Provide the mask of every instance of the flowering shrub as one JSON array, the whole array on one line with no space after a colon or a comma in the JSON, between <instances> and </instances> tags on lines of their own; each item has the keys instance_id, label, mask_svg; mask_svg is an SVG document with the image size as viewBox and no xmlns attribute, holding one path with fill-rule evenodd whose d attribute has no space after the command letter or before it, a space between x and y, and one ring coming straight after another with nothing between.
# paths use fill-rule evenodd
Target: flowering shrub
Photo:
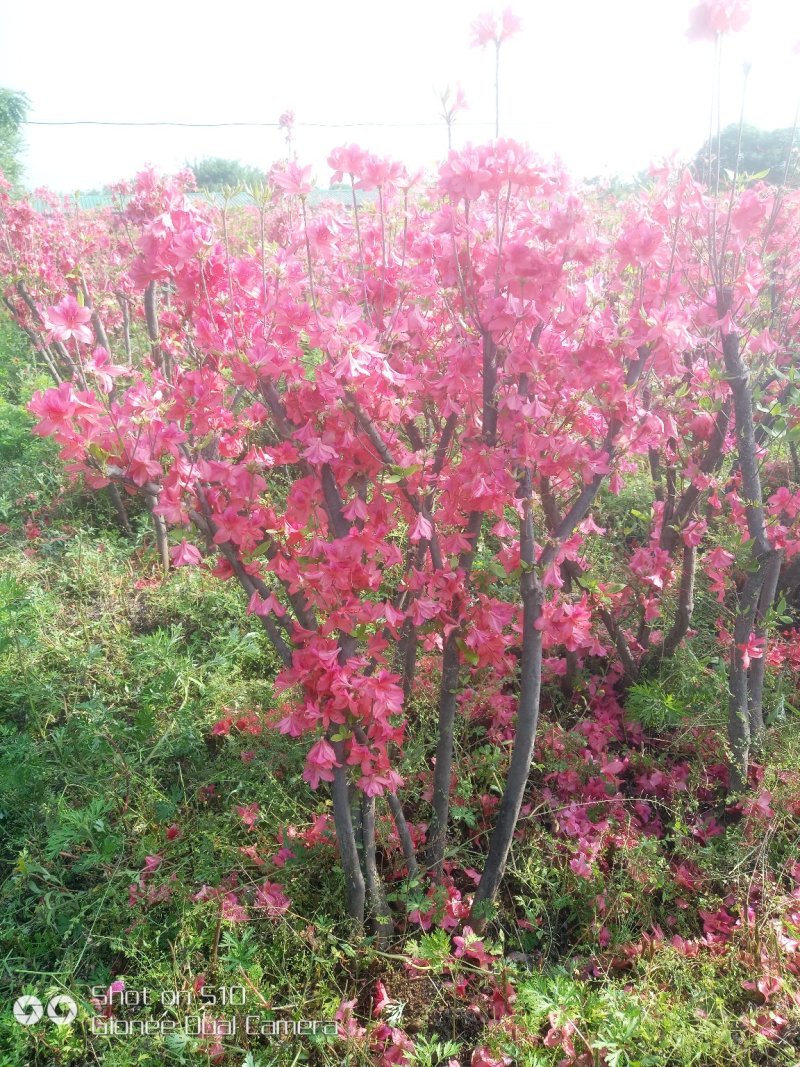
<instances>
[{"instance_id":1,"label":"flowering shrub","mask_svg":"<svg viewBox=\"0 0 800 1067\"><path fill-rule=\"evenodd\" d=\"M362 791L364 826L374 826L375 798L387 796L410 874L419 862L400 802L406 717L418 683L416 663L437 663L439 728L424 865L441 875L449 816L453 725L466 679L521 674L512 759L477 900L495 895L520 808L535 738L542 670L570 687L582 665L600 658L630 680L675 650L690 629L698 555L719 599L727 603L746 558L720 547L704 550L716 524L733 524L742 544L752 543L758 568L738 591L740 609L732 635L732 740L738 779L746 779L748 737L758 731L769 612L783 565L799 548L793 490L784 484L762 505L756 451L792 429L797 412L792 373L794 266L784 255L796 227L797 199L757 184L730 194L726 212L687 174L657 173L649 190L612 213L513 141L450 153L432 186L351 144L330 155L334 176L376 196L373 207L309 206L309 167L277 165L254 209L233 214L190 199L186 176L165 180L148 171L120 190L120 209L76 222L54 208L37 216L24 201L3 200L5 303L33 339L57 383L31 401L40 434L56 438L69 471L96 490L110 484L146 498L161 531L162 553L173 566L208 566L219 579L239 582L284 665L276 683L285 700L276 729L306 741L308 784L330 783L351 915L363 915L365 889L382 910L375 872L357 853L348 796L351 781ZM630 577L616 586L592 578L587 546L604 531L589 516L602 484L616 494L645 461L652 476L647 539L617 548ZM518 584L517 598L485 584L475 566L479 551L505 588ZM747 374L764 382L756 409ZM172 549L166 545L166 526L180 530ZM261 729L240 718L236 730ZM573 860L585 871L590 852ZM734 470L724 459L738 448Z\"/></svg>"},{"instance_id":2,"label":"flowering shrub","mask_svg":"<svg viewBox=\"0 0 800 1067\"><path fill-rule=\"evenodd\" d=\"M499 136L492 144L450 152L432 182L350 144L331 152L332 179L352 185L352 207L310 203L311 169L294 160L274 166L247 211L195 200L190 175L165 179L149 171L114 189L119 203L111 211L75 216L51 201L43 213L2 191L4 301L55 382L30 401L39 434L56 440L68 472L94 490L110 488L123 527L127 521L122 491L147 503L164 567L204 567L221 580L238 582L283 666L275 682L282 706L270 726L305 745L305 782L330 787L349 915L361 922L367 901L380 932L392 925L376 855L376 802L385 798L408 878L430 875L429 901L410 915L425 924L444 889L454 923L470 917L477 937L500 884L523 805L536 740L542 685L556 681L567 698L583 683L596 698L614 683L628 688L674 654L691 630L699 565L722 609L718 633L730 656L727 786L747 788L751 741L762 733L765 669L792 660L771 638L777 601L797 592L800 501L797 466L764 494L765 462L795 440L800 399L795 383L797 259L790 254L800 215L799 196L749 180L711 189L685 172L654 171L649 186L616 205L574 186L564 172ZM488 851L469 905L452 882L445 855L451 814L455 722L460 709L506 745L501 798L483 798ZM550 784L567 804L553 825L570 840L568 869L589 882L608 843L607 828L569 800L584 789L608 792L630 765L604 749L621 725L610 697L587 728L587 749L599 772L583 784L573 770ZM402 798L409 711L430 682L435 677L437 720L427 823L409 825ZM613 577L591 567L594 548L607 531L592 513L600 495L618 496L647 473L649 484L636 535L615 542ZM744 25L748 7L737 0L704 0L693 13L691 35L715 39ZM641 772L635 782L640 820L659 826L648 797L668 798L686 783L679 768ZM495 46L497 94L500 48L521 26L508 10L476 20L473 44ZM153 884L161 857L148 856L130 902L166 899L172 886ZM265 725L251 713L221 717L211 733L260 735ZM233 885L212 890L225 920L239 923L249 914ZM280 886L266 881L251 904L279 915L289 905ZM255 831L259 806L235 807L244 828Z\"/></svg>"}]
</instances>

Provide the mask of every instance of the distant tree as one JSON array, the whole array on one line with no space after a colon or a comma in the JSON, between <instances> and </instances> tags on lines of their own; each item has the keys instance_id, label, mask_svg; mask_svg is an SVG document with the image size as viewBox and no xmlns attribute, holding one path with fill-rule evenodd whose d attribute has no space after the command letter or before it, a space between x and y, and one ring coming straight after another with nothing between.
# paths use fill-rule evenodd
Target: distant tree
<instances>
[{"instance_id":1,"label":"distant tree","mask_svg":"<svg viewBox=\"0 0 800 1067\"><path fill-rule=\"evenodd\" d=\"M794 135L791 127L766 131L746 124L742 129L740 145L738 124L732 124L722 131L720 139L720 172L723 183L737 168L739 176L766 173L763 180L773 184L783 183L785 173L787 184L792 187L800 186L800 136ZM707 177L709 166L709 145L707 140L694 159L693 168L698 178L703 179ZM717 139L715 135L711 141L711 181L716 181L717 165ZM787 174L786 165L791 152L791 158Z\"/></svg>"},{"instance_id":2,"label":"distant tree","mask_svg":"<svg viewBox=\"0 0 800 1067\"><path fill-rule=\"evenodd\" d=\"M22 173L22 167L18 158L22 145L21 126L25 120L30 102L24 93L0 87L0 169L14 185L18 183Z\"/></svg>"},{"instance_id":3,"label":"distant tree","mask_svg":"<svg viewBox=\"0 0 800 1067\"><path fill-rule=\"evenodd\" d=\"M226 186L235 186L247 183L259 182L264 180L264 173L257 168L243 164L238 161L214 157L207 157L189 164L199 188L210 190L219 190Z\"/></svg>"}]
</instances>

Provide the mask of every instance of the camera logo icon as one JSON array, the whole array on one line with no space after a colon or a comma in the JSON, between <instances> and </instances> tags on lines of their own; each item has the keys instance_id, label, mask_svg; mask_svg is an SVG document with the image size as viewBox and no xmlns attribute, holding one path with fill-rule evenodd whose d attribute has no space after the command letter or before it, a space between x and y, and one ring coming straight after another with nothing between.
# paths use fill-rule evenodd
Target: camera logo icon
<instances>
[{"instance_id":1,"label":"camera logo icon","mask_svg":"<svg viewBox=\"0 0 800 1067\"><path fill-rule=\"evenodd\" d=\"M34 1025L41 1020L43 1013L43 1006L40 1000L34 996L27 995L19 997L15 1002L13 1006L13 1013L15 1018L18 1023L24 1026L29 1026Z\"/></svg>"},{"instance_id":2,"label":"camera logo icon","mask_svg":"<svg viewBox=\"0 0 800 1067\"><path fill-rule=\"evenodd\" d=\"M15 1020L22 1026L33 1026L41 1021L45 1010L41 1001L34 995L22 995L14 1002L12 1010ZM53 996L48 1002L46 1008L46 1013L49 1020L56 1025L61 1026L69 1025L75 1018L78 1010L77 1005L73 998L65 994Z\"/></svg>"}]
</instances>

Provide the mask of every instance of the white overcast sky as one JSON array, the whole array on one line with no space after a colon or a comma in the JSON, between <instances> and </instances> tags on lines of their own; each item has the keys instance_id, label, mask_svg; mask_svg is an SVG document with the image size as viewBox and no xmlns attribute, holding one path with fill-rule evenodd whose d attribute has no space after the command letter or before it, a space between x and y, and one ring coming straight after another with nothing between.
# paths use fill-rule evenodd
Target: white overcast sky
<instances>
[{"instance_id":1,"label":"white overcast sky","mask_svg":"<svg viewBox=\"0 0 800 1067\"><path fill-rule=\"evenodd\" d=\"M493 133L493 62L491 52L470 48L470 24L477 13L492 8L491 0L215 0L72 0L0 0L0 84L28 93L32 120L275 121L285 109L293 108L298 123L437 123L435 88L461 81L470 106L455 134L455 144L489 139ZM713 44L687 42L688 11L697 0L518 0L510 6L524 19L524 32L503 46L501 133L529 142L543 156L559 155L576 174L631 174L676 150L687 159L704 139L708 124ZM284 152L277 129L133 129L27 126L26 184L64 191L87 190L130 175L147 163L169 171L202 156L223 156L266 167ZM751 61L746 120L765 128L791 126L800 89L800 57L791 51L800 38L800 0L752 0L753 17L746 31L726 41L723 60L723 124L739 117L743 60ZM444 127L409 127L296 129L296 150L325 186L330 175L325 161L329 148L350 141L417 166L436 162L447 146Z\"/></svg>"}]
</instances>

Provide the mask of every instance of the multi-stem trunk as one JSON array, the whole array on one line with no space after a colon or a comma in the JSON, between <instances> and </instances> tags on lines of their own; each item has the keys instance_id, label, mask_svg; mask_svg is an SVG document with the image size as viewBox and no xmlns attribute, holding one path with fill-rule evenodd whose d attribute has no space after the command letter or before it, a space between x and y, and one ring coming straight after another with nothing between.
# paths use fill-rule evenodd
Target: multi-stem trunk
<instances>
[{"instance_id":1,"label":"multi-stem trunk","mask_svg":"<svg viewBox=\"0 0 800 1067\"><path fill-rule=\"evenodd\" d=\"M159 498L159 487L153 483L147 483L144 487L144 494L151 516L156 543L162 567L166 574L170 569L170 558L167 525L163 517L155 511Z\"/></svg>"},{"instance_id":2,"label":"multi-stem trunk","mask_svg":"<svg viewBox=\"0 0 800 1067\"><path fill-rule=\"evenodd\" d=\"M581 490L564 516L560 518L552 497L546 505L553 532L537 563L532 511L532 478L530 468L525 465L518 484L518 496L522 501L522 519L520 527L520 591L523 615L519 709L510 765L496 822L491 834L486 863L473 903L473 927L483 927L485 905L493 899L502 879L517 823L532 762L540 705L543 633L536 625L543 611L544 589L536 567L543 573L554 563L559 548L589 513L605 475L598 472ZM628 367L625 378L625 389L632 389L639 380L649 355L649 347L643 346ZM602 447L611 462L622 423L618 416L611 416ZM527 375L521 375L519 395L528 396Z\"/></svg>"},{"instance_id":3,"label":"multi-stem trunk","mask_svg":"<svg viewBox=\"0 0 800 1067\"><path fill-rule=\"evenodd\" d=\"M775 602L783 557L783 551L773 551L765 564L763 581L754 619L754 635L758 641L763 642L767 639L769 614ZM763 705L763 696L766 662L766 654L751 661L748 679L748 715L750 726L751 739L755 741L764 730Z\"/></svg>"},{"instance_id":4,"label":"multi-stem trunk","mask_svg":"<svg viewBox=\"0 0 800 1067\"><path fill-rule=\"evenodd\" d=\"M732 790L739 791L747 787L749 758L753 725L760 726L751 720L751 692L755 681L759 716L763 678L753 677L747 653L757 616L765 623L775 595L780 563L767 535L753 413L753 397L748 370L742 357L739 334L733 332L722 335L722 347L728 383L733 395L737 456L741 477L741 492L751 547L752 566L740 595L731 651L729 678L728 734L731 751L730 782ZM722 318L731 312L732 294L728 288L718 292L718 314Z\"/></svg>"},{"instance_id":5,"label":"multi-stem trunk","mask_svg":"<svg viewBox=\"0 0 800 1067\"><path fill-rule=\"evenodd\" d=\"M449 816L450 792L461 657L459 648L460 628L452 629L445 641L442 661L436 757L433 787L432 814L425 860L426 867L434 878L440 877L444 860ZM482 336L482 439L485 446L492 448L497 444L497 348L489 332L484 330ZM474 511L469 516L465 537L471 547L459 556L459 569L468 585L483 523L483 512ZM467 604L460 604L457 613L465 609Z\"/></svg>"}]
</instances>

